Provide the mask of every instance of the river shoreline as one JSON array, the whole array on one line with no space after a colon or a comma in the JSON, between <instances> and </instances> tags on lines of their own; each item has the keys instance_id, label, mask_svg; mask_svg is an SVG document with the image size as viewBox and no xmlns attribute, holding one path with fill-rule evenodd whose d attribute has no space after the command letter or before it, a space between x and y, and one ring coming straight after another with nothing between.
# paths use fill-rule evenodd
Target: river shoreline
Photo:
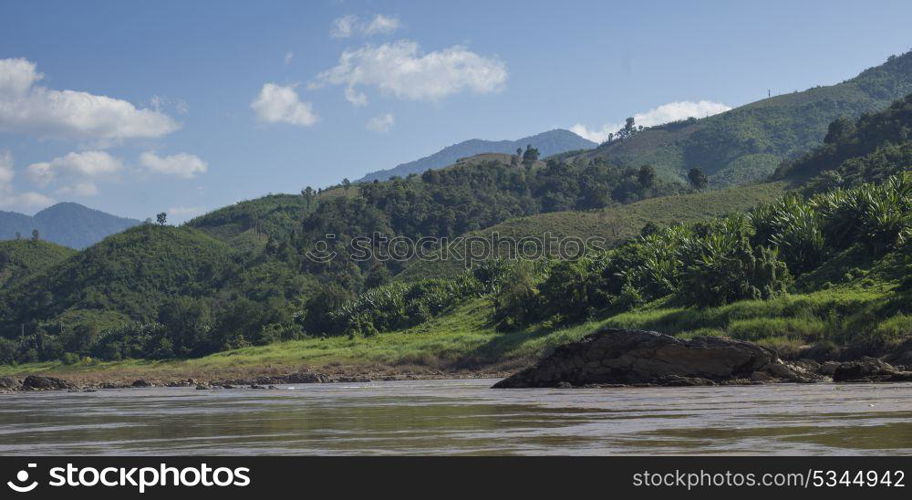
<instances>
[{"instance_id":1,"label":"river shoreline","mask_svg":"<svg viewBox=\"0 0 912 500\"><path fill-rule=\"evenodd\" d=\"M101 389L164 387L194 387L198 389L267 389L280 385L299 384L362 383L384 381L463 379L499 379L494 388L649 387L755 385L786 383L883 383L912 381L912 367L902 362L910 357L906 349L880 357L865 356L781 359L775 351L754 343L719 337L697 337L688 340L650 331L606 328L560 346L537 360L510 360L497 364L447 365L440 361L422 364L399 364L334 361L320 364L290 363L233 364L224 362L217 366L195 366L181 360L50 366L43 370L24 366L19 371L0 375L0 393L17 393L35 391L95 391Z\"/></svg>"},{"instance_id":2,"label":"river shoreline","mask_svg":"<svg viewBox=\"0 0 912 500\"><path fill-rule=\"evenodd\" d=\"M42 373L0 377L0 395L33 392L62 391L69 392L158 387L194 387L198 389L269 389L278 385L301 384L364 383L380 381L476 379L501 379L510 375L513 371L489 370L438 370L413 367L406 369L391 367L385 369L343 368L338 367L331 371L315 371L305 368L293 372L277 373L275 369L250 370L245 373L228 375L222 374L164 377L157 375L136 376L130 375L107 375L103 371L75 374Z\"/></svg>"}]
</instances>

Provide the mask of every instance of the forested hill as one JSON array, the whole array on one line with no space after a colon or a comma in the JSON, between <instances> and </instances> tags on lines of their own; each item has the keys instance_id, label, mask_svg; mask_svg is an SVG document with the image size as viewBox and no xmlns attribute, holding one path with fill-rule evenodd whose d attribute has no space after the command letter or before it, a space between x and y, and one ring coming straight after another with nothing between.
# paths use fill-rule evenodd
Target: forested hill
<instances>
[{"instance_id":1,"label":"forested hill","mask_svg":"<svg viewBox=\"0 0 912 500\"><path fill-rule=\"evenodd\" d=\"M807 182L809 191L823 191L839 187L856 186L864 182L881 181L901 171L912 168L912 93L881 112L864 115L856 121L843 118L831 122L823 145L794 161L787 162L778 168L774 176L778 179L787 179L797 183Z\"/></svg>"},{"instance_id":2,"label":"forested hill","mask_svg":"<svg viewBox=\"0 0 912 500\"><path fill-rule=\"evenodd\" d=\"M22 240L0 241L0 287L9 288L21 281L54 265L75 254L75 250L48 242L38 240Z\"/></svg>"},{"instance_id":3,"label":"forested hill","mask_svg":"<svg viewBox=\"0 0 912 500\"><path fill-rule=\"evenodd\" d=\"M477 139L468 140L445 148L438 152L423 158L410 162L402 164L390 169L370 173L356 182L369 182L375 180L386 180L394 176L405 177L410 174L419 174L427 170L444 167L455 163L460 159L486 153L500 153L513 154L520 148L525 148L530 145L537 149L543 157L566 152L594 148L596 144L567 130L557 129L512 141L507 140L499 141L492 141Z\"/></svg>"},{"instance_id":4,"label":"forested hill","mask_svg":"<svg viewBox=\"0 0 912 500\"><path fill-rule=\"evenodd\" d=\"M646 164L653 165L661 177L684 180L689 169L698 167L707 174L712 185L721 186L745 183L766 178L775 170L782 160L794 157L818 145L826 134L829 123L842 116L854 119L865 113L881 110L892 102L912 92L912 52L891 58L882 65L866 70L856 77L835 85L818 87L761 100L712 117L688 120L645 129L601 145L597 149L580 154L576 158L603 158L616 165L636 167Z\"/></svg>"},{"instance_id":5,"label":"forested hill","mask_svg":"<svg viewBox=\"0 0 912 500\"><path fill-rule=\"evenodd\" d=\"M79 249L85 248L112 234L120 232L128 228L140 224L138 220L120 217L86 207L76 203L67 202L57 204L41 211L33 216L29 216L13 212L0 212L0 240L11 240L17 238L17 233L20 238L32 238L33 231L37 230L39 238L72 248Z\"/></svg>"}]
</instances>

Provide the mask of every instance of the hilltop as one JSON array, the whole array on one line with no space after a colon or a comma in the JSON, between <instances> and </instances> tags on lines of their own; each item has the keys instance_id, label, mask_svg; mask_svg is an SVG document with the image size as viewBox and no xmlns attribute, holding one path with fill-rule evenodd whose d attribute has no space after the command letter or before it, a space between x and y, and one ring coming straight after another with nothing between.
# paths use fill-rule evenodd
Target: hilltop
<instances>
[{"instance_id":1,"label":"hilltop","mask_svg":"<svg viewBox=\"0 0 912 500\"><path fill-rule=\"evenodd\" d=\"M88 311L111 318L147 321L156 319L159 307L171 299L213 293L229 264L232 248L192 228L163 227L145 224L110 237L86 250L56 263L0 292L0 304L7 306L0 329L23 323L33 323L36 319L55 320L65 315L73 316Z\"/></svg>"},{"instance_id":2,"label":"hilltop","mask_svg":"<svg viewBox=\"0 0 912 500\"><path fill-rule=\"evenodd\" d=\"M445 167L456 163L461 159L485 153L491 153L514 154L517 149L531 145L539 151L543 157L551 156L556 154L594 148L596 144L567 130L557 129L514 140L493 141L477 139L468 140L447 147L433 154L414 161L398 165L391 169L377 171L368 174L355 182L370 182L374 180L387 180L394 176L405 177L411 174L420 174L427 170Z\"/></svg>"},{"instance_id":3,"label":"hilltop","mask_svg":"<svg viewBox=\"0 0 912 500\"><path fill-rule=\"evenodd\" d=\"M882 65L865 70L856 77L834 85L816 87L803 91L771 97L706 118L692 119L644 129L627 138L606 143L593 150L577 154L561 155L571 161L583 162L598 158L619 166L634 167L649 164L655 167L660 176L685 182L688 169L699 168L708 175L711 185L724 186L747 183L767 178L783 160L792 158L818 145L824 139L829 124L837 118L846 117L853 120L865 113L879 111L894 101L912 92L912 51L899 56L892 57Z\"/></svg>"},{"instance_id":4,"label":"hilltop","mask_svg":"<svg viewBox=\"0 0 912 500\"><path fill-rule=\"evenodd\" d=\"M52 266L76 254L75 250L52 243L38 240L26 240L0 241L0 287L7 288L13 287L19 282Z\"/></svg>"},{"instance_id":5,"label":"hilltop","mask_svg":"<svg viewBox=\"0 0 912 500\"><path fill-rule=\"evenodd\" d=\"M0 240L11 240L16 238L17 233L23 238L30 238L33 230L38 230L41 239L76 249L83 249L111 235L140 224L138 220L120 217L86 207L76 203L66 202L54 205L30 216L13 212L0 212Z\"/></svg>"}]
</instances>

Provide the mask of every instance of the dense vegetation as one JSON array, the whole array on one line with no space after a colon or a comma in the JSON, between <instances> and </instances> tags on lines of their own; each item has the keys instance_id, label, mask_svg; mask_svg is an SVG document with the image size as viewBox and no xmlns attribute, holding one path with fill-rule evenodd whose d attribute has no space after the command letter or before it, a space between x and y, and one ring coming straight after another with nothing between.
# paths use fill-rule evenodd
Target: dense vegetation
<instances>
[{"instance_id":1,"label":"dense vegetation","mask_svg":"<svg viewBox=\"0 0 912 500\"><path fill-rule=\"evenodd\" d=\"M853 186L872 181L881 181L898 172L912 167L912 94L895 102L884 111L865 115L854 122L845 118L836 119L829 126L824 145L794 161L785 163L777 169L774 178L807 181L809 191L823 191L836 187Z\"/></svg>"},{"instance_id":2,"label":"dense vegetation","mask_svg":"<svg viewBox=\"0 0 912 500\"><path fill-rule=\"evenodd\" d=\"M107 358L188 355L200 354L238 345L248 338L262 339L290 321L291 308L281 287L304 287L305 277L297 276L285 279L255 261L243 262L229 246L192 228L163 227L148 224L126 231L10 286L0 293L0 330L6 339L0 346L5 361L57 359L67 353ZM267 333L265 325L274 325Z\"/></svg>"},{"instance_id":3,"label":"dense vegetation","mask_svg":"<svg viewBox=\"0 0 912 500\"><path fill-rule=\"evenodd\" d=\"M683 334L722 334L765 343L780 350L783 355L795 355L801 346L812 344L811 356L836 356L843 345L850 355L887 353L910 338L912 326L907 306L912 283L907 277L912 269L912 175L892 177L887 182L836 190L805 199L793 193L746 214L736 214L707 222L646 229L643 235L606 252L571 261L491 261L455 280L430 280L410 285L401 283L376 289L338 306L331 315L333 332L370 337L381 331L399 331L455 314L454 309L480 300L488 304L483 315L488 323L519 344L535 338L540 331L560 333L568 325L607 325L648 328ZM420 304L446 304L436 308L416 307Z\"/></svg>"},{"instance_id":4,"label":"dense vegetation","mask_svg":"<svg viewBox=\"0 0 912 500\"><path fill-rule=\"evenodd\" d=\"M7 288L13 287L19 282L56 264L77 253L75 250L52 243L33 239L19 239L21 240L0 241L0 287Z\"/></svg>"},{"instance_id":5,"label":"dense vegetation","mask_svg":"<svg viewBox=\"0 0 912 500\"><path fill-rule=\"evenodd\" d=\"M638 166L645 163L654 165L659 175L664 178L684 180L689 169L696 167L708 174L710 182L717 186L739 184L764 178L773 172L782 160L792 158L818 145L827 134L828 124L840 117L854 119L863 114L880 110L891 102L912 92L912 52L896 57L892 57L883 65L868 69L856 77L836 85L815 88L765 99L712 117L688 120L650 128L604 144L595 150L570 157L567 161L583 163L594 158L603 158L618 166Z\"/></svg>"},{"instance_id":6,"label":"dense vegetation","mask_svg":"<svg viewBox=\"0 0 912 500\"><path fill-rule=\"evenodd\" d=\"M546 235L562 238L570 237L580 238L597 237L604 238L605 246L613 246L637 236L646 225L666 226L676 223L691 223L732 213L746 211L763 203L772 202L785 192L785 182L776 182L734 187L720 190L672 195L652 198L633 203L616 205L602 210L553 212L511 219L481 230L467 233L465 237L477 237L491 240L495 234L502 238L517 241L527 237L542 237ZM395 276L396 280L406 281L438 277L455 277L471 266L468 260L454 257L443 260L416 260L409 263L403 271ZM498 252L495 257L507 258L502 252Z\"/></svg>"},{"instance_id":7,"label":"dense vegetation","mask_svg":"<svg viewBox=\"0 0 912 500\"><path fill-rule=\"evenodd\" d=\"M533 159L514 165L496 161L460 165L443 170L430 170L419 176L361 185L359 196L336 198L322 202L303 220L301 241L312 242L324 240L326 235L335 235L330 242L333 250L343 254L352 252L346 245L355 237L381 235L388 237L405 236L417 239L425 236L450 237L485 228L513 217L560 211L600 209L618 203L627 203L650 197L679 192L686 189L682 185L665 183L655 179L651 167L645 166L638 169L621 169L597 161L582 169L555 160L542 165ZM334 279L358 282L369 279L365 275L379 264L395 274L403 263L391 260L360 262L360 270L346 260L312 266L311 272L334 272ZM360 285L348 287L356 291Z\"/></svg>"}]
</instances>

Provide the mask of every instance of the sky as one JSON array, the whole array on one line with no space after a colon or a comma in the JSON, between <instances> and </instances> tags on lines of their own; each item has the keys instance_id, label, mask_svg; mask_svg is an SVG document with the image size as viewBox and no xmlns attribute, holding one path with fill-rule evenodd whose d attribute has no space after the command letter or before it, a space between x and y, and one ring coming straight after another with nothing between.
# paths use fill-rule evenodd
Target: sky
<instances>
[{"instance_id":1,"label":"sky","mask_svg":"<svg viewBox=\"0 0 912 500\"><path fill-rule=\"evenodd\" d=\"M586 1L373 1L333 0L233 2L201 1L32 1L0 2L0 209L31 214L56 202L71 201L119 215L143 219L165 211L177 223L232 203L272 193L297 193L305 186L324 187L431 154L446 146L472 138L510 140L556 128L566 128L598 141L633 115L643 125L716 113L775 94L837 83L912 48L912 2L898 1Z\"/></svg>"}]
</instances>

